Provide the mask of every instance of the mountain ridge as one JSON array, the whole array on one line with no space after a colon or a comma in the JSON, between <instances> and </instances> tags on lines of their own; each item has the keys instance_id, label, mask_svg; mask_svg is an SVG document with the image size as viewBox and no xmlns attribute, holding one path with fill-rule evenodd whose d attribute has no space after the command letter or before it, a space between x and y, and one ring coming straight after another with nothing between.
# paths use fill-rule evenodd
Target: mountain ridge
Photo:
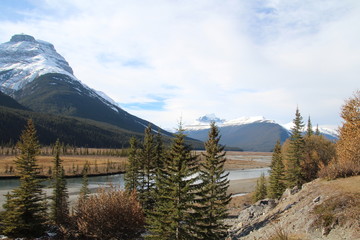
<instances>
[{"instance_id":1,"label":"mountain ridge","mask_svg":"<svg viewBox=\"0 0 360 240\"><path fill-rule=\"evenodd\" d=\"M267 152L271 152L279 139L282 144L288 138L290 137L290 131L291 125L287 124L288 129L283 125L277 123L262 116L248 117L243 117L231 120L220 119L213 114L209 114L199 118L192 124L186 125L184 126L185 132L189 137L203 141L207 139L208 130L211 122L215 122L220 131L221 138L220 143L229 147L236 147L244 150L244 151ZM338 136L330 134L332 132L321 132L321 134L331 140L336 140ZM215 118L215 121L211 120Z\"/></svg>"},{"instance_id":2,"label":"mountain ridge","mask_svg":"<svg viewBox=\"0 0 360 240\"><path fill-rule=\"evenodd\" d=\"M36 40L33 36L22 34L17 34L12 37L10 41L0 45L0 90L13 98L22 105L35 112L82 118L105 123L110 124L128 131L143 134L146 127L151 124L154 130L158 128L167 137L172 135L154 124L133 115L120 108L114 101L105 94L97 91L84 84L73 75L73 70L65 59L57 52L52 44L41 40Z\"/></svg>"}]
</instances>

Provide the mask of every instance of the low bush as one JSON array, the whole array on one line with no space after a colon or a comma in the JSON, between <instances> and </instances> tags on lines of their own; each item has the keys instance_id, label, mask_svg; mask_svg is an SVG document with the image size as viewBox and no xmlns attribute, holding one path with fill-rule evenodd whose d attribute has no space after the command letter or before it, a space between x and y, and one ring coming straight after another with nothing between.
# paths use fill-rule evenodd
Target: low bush
<instances>
[{"instance_id":1,"label":"low bush","mask_svg":"<svg viewBox=\"0 0 360 240\"><path fill-rule=\"evenodd\" d=\"M333 160L327 165L326 166L322 165L318 174L319 177L324 179L331 180L338 178L344 177L348 177L360 175L360 165L357 164L352 162L346 163L339 162L335 160Z\"/></svg>"},{"instance_id":2,"label":"low bush","mask_svg":"<svg viewBox=\"0 0 360 240\"><path fill-rule=\"evenodd\" d=\"M313 214L317 215L316 216L316 221L314 222L314 226L317 227L327 228L331 229L335 224L344 225L348 223L352 224L353 223L358 224L360 221L360 193L347 193L334 196L326 200L322 203L314 207Z\"/></svg>"},{"instance_id":3,"label":"low bush","mask_svg":"<svg viewBox=\"0 0 360 240\"><path fill-rule=\"evenodd\" d=\"M86 196L78 201L73 218L79 232L85 237L99 239L133 239L139 236L143 232L145 221L143 211L139 202L138 202L136 193L131 191L131 193L111 188L110 190L102 189L96 194Z\"/></svg>"}]
</instances>

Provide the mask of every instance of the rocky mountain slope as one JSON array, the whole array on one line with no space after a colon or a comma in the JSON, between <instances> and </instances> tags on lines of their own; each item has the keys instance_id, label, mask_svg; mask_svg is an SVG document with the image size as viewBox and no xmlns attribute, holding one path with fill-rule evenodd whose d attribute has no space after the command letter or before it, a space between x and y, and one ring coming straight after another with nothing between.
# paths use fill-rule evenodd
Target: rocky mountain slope
<instances>
[{"instance_id":1,"label":"rocky mountain slope","mask_svg":"<svg viewBox=\"0 0 360 240\"><path fill-rule=\"evenodd\" d=\"M285 239L300 240L318 240L322 239L335 240L347 239L350 240L360 239L360 176L329 181L318 179L314 181L303 185L301 190L294 189L285 191L281 199L278 201L268 199L262 200L253 205L247 207L242 211L236 219L231 219L227 222L232 225L229 231L231 240L278 239L273 237L281 235L289 237Z\"/></svg>"}]
</instances>

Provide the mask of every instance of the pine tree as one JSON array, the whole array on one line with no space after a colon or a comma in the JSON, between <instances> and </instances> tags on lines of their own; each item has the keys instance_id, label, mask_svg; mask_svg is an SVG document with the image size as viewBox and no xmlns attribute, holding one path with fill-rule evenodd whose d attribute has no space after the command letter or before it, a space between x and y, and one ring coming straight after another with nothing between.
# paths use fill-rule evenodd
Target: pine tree
<instances>
[{"instance_id":1,"label":"pine tree","mask_svg":"<svg viewBox=\"0 0 360 240\"><path fill-rule=\"evenodd\" d=\"M231 195L227 194L227 190L229 186L228 173L226 175L224 170L225 156L224 147L219 144L221 136L219 136L219 130L212 121L205 147L206 152L202 154L204 158L202 165L201 163L200 178L202 185L199 192L199 199L196 206L196 212L199 216L199 220L197 221L198 235L201 239L216 240L225 238L227 234L227 227L223 221L227 216L227 205L231 199Z\"/></svg>"},{"instance_id":2,"label":"pine tree","mask_svg":"<svg viewBox=\"0 0 360 240\"><path fill-rule=\"evenodd\" d=\"M253 196L253 201L256 202L260 200L265 198L267 195L267 190L266 181L264 173L262 173L260 177L257 181L257 183L254 195Z\"/></svg>"},{"instance_id":3,"label":"pine tree","mask_svg":"<svg viewBox=\"0 0 360 240\"><path fill-rule=\"evenodd\" d=\"M147 239L166 240L195 239L193 230L196 220L193 210L197 187L199 187L194 183L199 179L193 175L198 172L198 164L197 157L192 154L189 146L185 144L185 136L183 130L180 124L178 132L175 136L169 152L165 159L164 166L156 180L156 187L159 191L156 200L154 209L148 215L147 221L149 233L146 237Z\"/></svg>"},{"instance_id":4,"label":"pine tree","mask_svg":"<svg viewBox=\"0 0 360 240\"><path fill-rule=\"evenodd\" d=\"M17 146L21 153L20 154L15 161L17 170L20 176L20 186L6 196L6 202L3 206L5 210L3 220L2 218L3 234L4 234L10 237L37 237L43 234L46 210L46 207L42 190L41 180L37 177L39 168L36 162L36 155L39 155L40 147L37 137L35 127L32 120L30 119L25 130L23 131Z\"/></svg>"},{"instance_id":5,"label":"pine tree","mask_svg":"<svg viewBox=\"0 0 360 240\"><path fill-rule=\"evenodd\" d=\"M312 128L312 125L310 117L309 116L308 121L306 135L308 137L312 136L313 134L314 136L314 132Z\"/></svg>"},{"instance_id":6,"label":"pine tree","mask_svg":"<svg viewBox=\"0 0 360 240\"><path fill-rule=\"evenodd\" d=\"M287 168L286 175L287 183L288 187L292 187L297 186L300 188L304 182L302 171L302 165L304 161L304 153L305 143L304 139L302 135L302 130L304 126L301 115L298 108L296 110L295 118L293 121L294 125L291 130L291 135L289 139L289 149L286 156L287 160Z\"/></svg>"},{"instance_id":7,"label":"pine tree","mask_svg":"<svg viewBox=\"0 0 360 240\"><path fill-rule=\"evenodd\" d=\"M131 192L138 189L139 183L139 175L140 167L137 152L138 145L137 141L135 137L131 137L130 140L130 150L128 159L128 163L124 179L125 181L125 189L130 192Z\"/></svg>"},{"instance_id":8,"label":"pine tree","mask_svg":"<svg viewBox=\"0 0 360 240\"><path fill-rule=\"evenodd\" d=\"M54 153L55 157L54 158L53 174L52 179L53 194L51 198L52 199L51 210L51 220L57 225L62 225L67 224L69 215L69 211L68 194L66 186L66 182L65 178L64 169L62 165L62 161L60 158L60 143L58 139L55 144Z\"/></svg>"},{"instance_id":9,"label":"pine tree","mask_svg":"<svg viewBox=\"0 0 360 240\"><path fill-rule=\"evenodd\" d=\"M271 198L276 199L280 198L285 190L286 187L284 181L285 175L285 171L283 162L282 157L281 146L280 141L277 141L272 156L272 160L270 168L270 172L268 190L268 196Z\"/></svg>"}]
</instances>

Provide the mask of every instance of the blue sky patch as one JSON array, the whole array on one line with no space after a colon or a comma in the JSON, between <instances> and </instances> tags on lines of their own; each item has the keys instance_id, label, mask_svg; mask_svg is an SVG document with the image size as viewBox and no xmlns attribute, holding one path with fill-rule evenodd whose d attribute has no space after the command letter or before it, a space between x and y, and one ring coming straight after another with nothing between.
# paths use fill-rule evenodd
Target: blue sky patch
<instances>
[{"instance_id":1,"label":"blue sky patch","mask_svg":"<svg viewBox=\"0 0 360 240\"><path fill-rule=\"evenodd\" d=\"M155 101L147 102L140 102L124 103L120 103L120 106L130 110L141 110L156 111L160 111L164 110L165 104L165 100L167 99L160 97L153 97L153 100Z\"/></svg>"}]
</instances>

